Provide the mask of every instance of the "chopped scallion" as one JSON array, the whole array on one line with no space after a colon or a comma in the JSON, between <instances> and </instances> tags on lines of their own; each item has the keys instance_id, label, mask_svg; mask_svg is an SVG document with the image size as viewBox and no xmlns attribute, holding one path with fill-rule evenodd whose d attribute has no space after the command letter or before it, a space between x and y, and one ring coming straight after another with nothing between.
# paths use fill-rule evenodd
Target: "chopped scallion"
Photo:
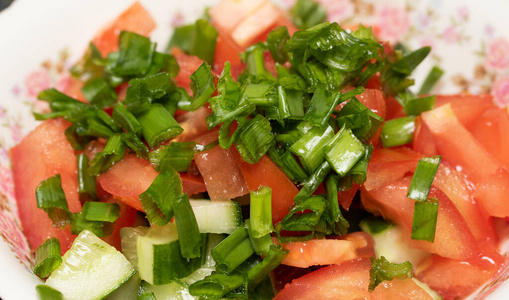
<instances>
[{"instance_id":1,"label":"chopped scallion","mask_svg":"<svg viewBox=\"0 0 509 300\"><path fill-rule=\"evenodd\" d=\"M255 238L260 238L270 233L274 230L272 223L272 190L270 187L262 186L258 190L254 191L250 191L250 221L252 236Z\"/></svg>"},{"instance_id":2,"label":"chopped scallion","mask_svg":"<svg viewBox=\"0 0 509 300\"><path fill-rule=\"evenodd\" d=\"M37 187L35 192L37 204L37 207L43 209L48 215L48 216L56 227L62 228L69 224L70 220L70 214L65 194L62 188L60 173L54 176L42 181Z\"/></svg>"},{"instance_id":3,"label":"chopped scallion","mask_svg":"<svg viewBox=\"0 0 509 300\"><path fill-rule=\"evenodd\" d=\"M425 157L419 160L416 168L410 185L408 191L407 197L417 201L425 201L428 197L429 192L441 161L441 156L434 156L432 157Z\"/></svg>"},{"instance_id":4,"label":"chopped scallion","mask_svg":"<svg viewBox=\"0 0 509 300\"><path fill-rule=\"evenodd\" d=\"M85 219L91 221L109 222L114 223L120 215L120 206L116 203L94 202L87 202L83 205L82 212Z\"/></svg>"},{"instance_id":5,"label":"chopped scallion","mask_svg":"<svg viewBox=\"0 0 509 300\"><path fill-rule=\"evenodd\" d=\"M413 135L415 127L415 116L409 116L390 120L385 122L383 126L381 136L380 136L383 147L394 147L404 145L412 142Z\"/></svg>"},{"instance_id":6,"label":"chopped scallion","mask_svg":"<svg viewBox=\"0 0 509 300\"><path fill-rule=\"evenodd\" d=\"M418 93L420 95L422 95L429 94L435 85L437 83L444 73L444 71L440 68L438 66L434 66L430 71L427 76L420 89Z\"/></svg>"},{"instance_id":7,"label":"chopped scallion","mask_svg":"<svg viewBox=\"0 0 509 300\"><path fill-rule=\"evenodd\" d=\"M429 198L425 201L416 201L414 205L414 213L412 227L412 231L411 238L415 240L423 240L433 242L435 237L436 226L439 206L438 200L434 198Z\"/></svg>"},{"instance_id":8,"label":"chopped scallion","mask_svg":"<svg viewBox=\"0 0 509 300\"><path fill-rule=\"evenodd\" d=\"M89 163L89 159L87 155L82 153L77 156L78 170L78 191L80 198L81 202L97 199L96 182L95 177L88 173Z\"/></svg>"},{"instance_id":9,"label":"chopped scallion","mask_svg":"<svg viewBox=\"0 0 509 300\"><path fill-rule=\"evenodd\" d=\"M61 254L61 250L60 243L58 239L53 237L45 240L36 250L35 255L36 259L35 264L34 273L41 278L45 278L49 276L55 269L59 267L62 261Z\"/></svg>"},{"instance_id":10,"label":"chopped scallion","mask_svg":"<svg viewBox=\"0 0 509 300\"><path fill-rule=\"evenodd\" d=\"M173 117L161 104L156 103L151 105L150 109L139 116L138 119L143 129L143 135L149 146L153 148L166 141L178 135L184 131L175 120Z\"/></svg>"},{"instance_id":11,"label":"chopped scallion","mask_svg":"<svg viewBox=\"0 0 509 300\"><path fill-rule=\"evenodd\" d=\"M383 256L378 259L371 258L370 282L369 289L371 291L375 289L381 282L393 280L395 278L403 279L411 276L412 268L412 264L407 261L403 263L399 264L391 263Z\"/></svg>"},{"instance_id":12,"label":"chopped scallion","mask_svg":"<svg viewBox=\"0 0 509 300\"><path fill-rule=\"evenodd\" d=\"M180 251L182 256L187 259L193 259L201 256L202 240L199 230L197 221L187 195L186 192L177 197L172 203L175 220L179 234Z\"/></svg>"}]
</instances>

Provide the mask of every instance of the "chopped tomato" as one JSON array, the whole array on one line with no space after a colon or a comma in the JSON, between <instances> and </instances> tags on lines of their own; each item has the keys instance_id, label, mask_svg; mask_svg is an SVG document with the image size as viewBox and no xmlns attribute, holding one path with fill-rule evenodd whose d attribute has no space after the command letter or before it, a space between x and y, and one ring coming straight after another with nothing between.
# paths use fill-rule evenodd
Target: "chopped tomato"
<instances>
[{"instance_id":1,"label":"chopped tomato","mask_svg":"<svg viewBox=\"0 0 509 300\"><path fill-rule=\"evenodd\" d=\"M99 50L104 58L108 53L117 51L118 47L118 36L121 31L129 31L146 36L156 27L156 23L148 12L139 2L135 2L126 10L118 16L115 20L99 33L96 36L92 41Z\"/></svg>"},{"instance_id":2,"label":"chopped tomato","mask_svg":"<svg viewBox=\"0 0 509 300\"><path fill-rule=\"evenodd\" d=\"M190 93L192 92L190 86L191 81L190 76L203 64L203 60L196 56L186 54L186 53L175 47L170 51L175 57L177 61L180 68L178 75L175 77L176 81L178 87L182 87L186 89Z\"/></svg>"},{"instance_id":3,"label":"chopped tomato","mask_svg":"<svg viewBox=\"0 0 509 300\"><path fill-rule=\"evenodd\" d=\"M486 178L477 185L475 193L475 198L478 199L481 204L488 213L490 215L496 217L509 217L509 204L507 200L507 196L509 192L509 171L505 168L500 168L499 170Z\"/></svg>"},{"instance_id":4,"label":"chopped tomato","mask_svg":"<svg viewBox=\"0 0 509 300\"><path fill-rule=\"evenodd\" d=\"M470 130L473 135L480 143L484 148L489 153L496 159L507 168L509 168L509 156L507 152L509 148L509 115L506 110L494 107L487 110L478 118L476 120L474 124L470 126Z\"/></svg>"},{"instance_id":5,"label":"chopped tomato","mask_svg":"<svg viewBox=\"0 0 509 300\"><path fill-rule=\"evenodd\" d=\"M176 120L183 129L183 132L173 139L172 141L179 142L192 141L196 139L196 137L206 134L208 132L208 128L206 122L206 118L210 113L210 109L203 106L194 111L186 112L180 115L175 118Z\"/></svg>"},{"instance_id":6,"label":"chopped tomato","mask_svg":"<svg viewBox=\"0 0 509 300\"><path fill-rule=\"evenodd\" d=\"M370 270L371 266L369 258L359 258L357 259L322 268L296 279L285 287L274 299L278 300L317 299L329 299L333 297L336 299L371 299L368 290L370 279Z\"/></svg>"},{"instance_id":7,"label":"chopped tomato","mask_svg":"<svg viewBox=\"0 0 509 300\"><path fill-rule=\"evenodd\" d=\"M128 205L140 211L144 211L138 196L148 189L158 174L147 160L140 159L135 154L125 154L123 159L115 164L106 172L99 176L98 180L104 190Z\"/></svg>"},{"instance_id":8,"label":"chopped tomato","mask_svg":"<svg viewBox=\"0 0 509 300\"><path fill-rule=\"evenodd\" d=\"M364 89L366 90L355 97L364 105L382 118L386 118L386 103L383 94L380 90L376 89Z\"/></svg>"},{"instance_id":9,"label":"chopped tomato","mask_svg":"<svg viewBox=\"0 0 509 300\"><path fill-rule=\"evenodd\" d=\"M439 204L435 238L433 243L422 241L411 240L411 246L454 259L466 259L471 258L479 253L479 249L475 239L470 231L466 222L448 197L436 187L432 187L429 197L438 198ZM369 211L379 215L400 225L404 228L409 237L412 230L412 225L414 205L415 201L407 197L408 187L410 185L411 177L404 177L406 178L397 179L379 188L368 191L365 189L361 189L361 200L364 207Z\"/></svg>"},{"instance_id":10,"label":"chopped tomato","mask_svg":"<svg viewBox=\"0 0 509 300\"><path fill-rule=\"evenodd\" d=\"M486 178L497 171L499 167L498 162L491 157L482 146L460 122L451 107L451 104L447 104L423 113L422 118L432 133L436 143L438 154L442 155L443 159L455 165L461 166L474 182L474 183Z\"/></svg>"},{"instance_id":11,"label":"chopped tomato","mask_svg":"<svg viewBox=\"0 0 509 300\"><path fill-rule=\"evenodd\" d=\"M487 109L494 106L493 103L493 97L487 94L481 95L473 95L461 94L457 95L437 95L435 108L450 104L453 111L456 116L461 124L466 127L469 127L472 123L477 122L477 120L483 113Z\"/></svg>"},{"instance_id":12,"label":"chopped tomato","mask_svg":"<svg viewBox=\"0 0 509 300\"><path fill-rule=\"evenodd\" d=\"M263 4L267 2L267 0L239 1L233 0L221 0L217 5L213 6L209 9L209 13L212 22L219 31L223 31L229 35L243 20L257 9Z\"/></svg>"},{"instance_id":13,"label":"chopped tomato","mask_svg":"<svg viewBox=\"0 0 509 300\"><path fill-rule=\"evenodd\" d=\"M67 83L65 87L61 92L73 98L85 103L89 103L88 102L85 97L81 91L85 83L71 76L70 75Z\"/></svg>"},{"instance_id":14,"label":"chopped tomato","mask_svg":"<svg viewBox=\"0 0 509 300\"><path fill-rule=\"evenodd\" d=\"M446 299L450 299L463 298L469 295L480 287L495 275L504 263L505 258L493 249L489 249L484 253L468 260L454 260L434 255L421 262L417 267L415 273L416 278L429 285L434 290Z\"/></svg>"},{"instance_id":15,"label":"chopped tomato","mask_svg":"<svg viewBox=\"0 0 509 300\"><path fill-rule=\"evenodd\" d=\"M422 120L420 116L417 116L415 123L415 128L413 138L412 149L426 156L432 156L437 155L437 151L435 142L432 134L429 128Z\"/></svg>"},{"instance_id":16,"label":"chopped tomato","mask_svg":"<svg viewBox=\"0 0 509 300\"><path fill-rule=\"evenodd\" d=\"M359 189L359 185L355 183L353 183L351 188L349 190L345 191L339 191L338 194L338 201L341 206L346 210L348 211L353 200L356 194Z\"/></svg>"},{"instance_id":17,"label":"chopped tomato","mask_svg":"<svg viewBox=\"0 0 509 300\"><path fill-rule=\"evenodd\" d=\"M288 213L294 198L297 194L298 190L295 186L270 158L263 156L256 164L249 164L242 159L236 150L234 150L237 163L246 181L249 190L256 190L262 186L269 186L272 190L272 220L274 224L282 220Z\"/></svg>"},{"instance_id":18,"label":"chopped tomato","mask_svg":"<svg viewBox=\"0 0 509 300\"><path fill-rule=\"evenodd\" d=\"M380 283L374 290L371 294L371 300L403 299L422 300L432 300L433 298L423 289L418 285L411 278L401 279L397 279L397 278L390 281L385 281Z\"/></svg>"},{"instance_id":19,"label":"chopped tomato","mask_svg":"<svg viewBox=\"0 0 509 300\"><path fill-rule=\"evenodd\" d=\"M474 237L479 241L483 241L488 240L492 242L497 242L496 234L492 218L488 215L481 205L474 198L474 193L472 189L472 184L465 175L451 167L447 162L442 162L435 177L433 184L448 196L465 220L468 220L467 224Z\"/></svg>"},{"instance_id":20,"label":"chopped tomato","mask_svg":"<svg viewBox=\"0 0 509 300\"><path fill-rule=\"evenodd\" d=\"M232 199L244 195L249 192L248 187L241 171L232 153L231 149L224 149L219 146L216 146L209 150L195 154L195 162L204 180L210 199L214 201L223 201ZM196 139L199 144L205 145L216 140L218 136L218 131L212 131Z\"/></svg>"},{"instance_id":21,"label":"chopped tomato","mask_svg":"<svg viewBox=\"0 0 509 300\"><path fill-rule=\"evenodd\" d=\"M368 165L366 180L363 185L364 188L369 191L390 183L394 180L401 178L406 174L414 171L420 158L423 156L407 147L399 147L397 148L376 148L373 152L372 157Z\"/></svg>"},{"instance_id":22,"label":"chopped tomato","mask_svg":"<svg viewBox=\"0 0 509 300\"><path fill-rule=\"evenodd\" d=\"M120 207L120 215L115 222L113 226L111 234L103 239L105 241L116 248L117 250L121 251L120 229L124 227L132 227L135 222L137 214L137 210L122 202L111 197L103 201L109 203L117 203Z\"/></svg>"},{"instance_id":23,"label":"chopped tomato","mask_svg":"<svg viewBox=\"0 0 509 300\"><path fill-rule=\"evenodd\" d=\"M404 112L403 106L394 98L394 97L390 96L386 98L386 105L387 111L386 120L389 120L398 118L406 116Z\"/></svg>"},{"instance_id":24,"label":"chopped tomato","mask_svg":"<svg viewBox=\"0 0 509 300\"><path fill-rule=\"evenodd\" d=\"M242 50L231 38L231 37L221 32L220 31L217 40L215 52L214 57L214 70L219 73L223 70L225 62L230 62L231 68L231 75L235 80L241 72L245 65L241 62L240 55Z\"/></svg>"},{"instance_id":25,"label":"chopped tomato","mask_svg":"<svg viewBox=\"0 0 509 300\"><path fill-rule=\"evenodd\" d=\"M79 200L77 178L77 163L74 151L65 137L64 133L70 123L61 119L43 121L37 128L30 133L16 146L10 150L16 199L20 218L24 233L32 249L35 249L49 237L55 237L59 239L61 245L62 255L69 249L75 237L68 228L62 229L54 227L46 212L37 207L35 192L38 185L44 180L59 173L62 181L62 187L66 196L70 212L80 212L81 204Z\"/></svg>"},{"instance_id":26,"label":"chopped tomato","mask_svg":"<svg viewBox=\"0 0 509 300\"><path fill-rule=\"evenodd\" d=\"M108 171L99 176L98 181L103 189L126 204L140 211L144 211L138 196L146 191L150 186L158 174L151 165L149 161L139 158L133 154L125 154L122 160L113 165ZM187 193L190 195L197 193L207 191L203 182L199 176L184 173L180 173L183 186L183 192Z\"/></svg>"},{"instance_id":27,"label":"chopped tomato","mask_svg":"<svg viewBox=\"0 0 509 300\"><path fill-rule=\"evenodd\" d=\"M337 239L314 239L303 242L295 242L282 244L283 248L289 251L282 262L282 264L296 267L305 268L316 265L322 265L339 264L343 262L361 257L371 257L375 256L373 245L373 241L370 235L362 232L354 232L346 235ZM278 243L277 238L273 238L274 242Z\"/></svg>"}]
</instances>

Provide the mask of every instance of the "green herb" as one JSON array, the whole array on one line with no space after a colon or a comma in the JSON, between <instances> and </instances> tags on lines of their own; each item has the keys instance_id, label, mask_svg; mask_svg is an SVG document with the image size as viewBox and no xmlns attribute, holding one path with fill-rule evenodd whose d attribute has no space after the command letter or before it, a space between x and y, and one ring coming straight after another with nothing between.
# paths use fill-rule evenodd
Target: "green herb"
<instances>
[{"instance_id":1,"label":"green herb","mask_svg":"<svg viewBox=\"0 0 509 300\"><path fill-rule=\"evenodd\" d=\"M394 147L404 145L412 142L415 125L415 116L411 116L407 117L404 117L387 121L383 126L381 136L380 136L383 147Z\"/></svg>"},{"instance_id":2,"label":"green herb","mask_svg":"<svg viewBox=\"0 0 509 300\"><path fill-rule=\"evenodd\" d=\"M432 157L425 157L419 160L416 168L410 185L408 190L407 197L419 201L425 201L427 198L437 171L441 161L441 156L434 156Z\"/></svg>"},{"instance_id":3,"label":"green herb","mask_svg":"<svg viewBox=\"0 0 509 300\"><path fill-rule=\"evenodd\" d=\"M395 278L403 279L411 276L412 268L412 264L407 261L403 263L399 264L390 263L383 255L378 259L371 258L370 282L369 289L371 291L375 289L381 282L393 280Z\"/></svg>"},{"instance_id":4,"label":"green herb","mask_svg":"<svg viewBox=\"0 0 509 300\"><path fill-rule=\"evenodd\" d=\"M414 205L414 213L412 227L412 233L411 238L417 240L423 240L433 242L435 237L436 226L439 206L438 200L434 198L429 198L425 201L416 201Z\"/></svg>"},{"instance_id":5,"label":"green herb","mask_svg":"<svg viewBox=\"0 0 509 300\"><path fill-rule=\"evenodd\" d=\"M420 89L418 93L420 95L422 95L429 94L433 88L445 72L440 68L438 66L434 66L430 71L427 76Z\"/></svg>"},{"instance_id":6,"label":"green herb","mask_svg":"<svg viewBox=\"0 0 509 300\"><path fill-rule=\"evenodd\" d=\"M35 256L36 259L35 264L34 273L41 278L45 278L49 276L53 271L59 267L62 261L61 254L61 250L60 243L58 239L53 237L47 239L36 249Z\"/></svg>"},{"instance_id":7,"label":"green herb","mask_svg":"<svg viewBox=\"0 0 509 300\"><path fill-rule=\"evenodd\" d=\"M64 192L62 188L60 173L43 181L37 186L35 193L37 203L37 207L43 209L48 215L48 216L52 221L54 226L62 228L69 224L70 220L70 213Z\"/></svg>"}]
</instances>

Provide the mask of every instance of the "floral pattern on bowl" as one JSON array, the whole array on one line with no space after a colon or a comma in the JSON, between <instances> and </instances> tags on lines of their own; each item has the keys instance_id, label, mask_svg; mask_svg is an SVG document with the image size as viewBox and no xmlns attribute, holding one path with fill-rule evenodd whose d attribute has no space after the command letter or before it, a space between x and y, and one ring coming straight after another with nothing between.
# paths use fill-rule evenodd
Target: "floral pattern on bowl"
<instances>
[{"instance_id":1,"label":"floral pattern on bowl","mask_svg":"<svg viewBox=\"0 0 509 300\"><path fill-rule=\"evenodd\" d=\"M473 13L482 5L476 1L412 0L318 0L329 9L327 19L347 26L361 22L366 25L372 26L380 38L394 42L398 41L412 49L424 46L432 46L433 50L430 56L417 71L416 80L418 87L433 65L437 65L442 67L447 73L436 88L435 92L454 93L464 92L475 93L492 93L498 106L509 107L509 35L502 29L509 28L509 19L489 18L485 15ZM81 53L74 53L72 59L67 50L55 49L61 51L57 59L43 61L24 77L11 79L9 89L0 91L0 164L0 235L28 270L33 262L33 254L23 234L18 220L13 181L10 166L9 149L21 140L37 123L29 117L33 111L41 112L47 109L47 103L37 100L37 95L40 91L53 86L62 91L70 82L70 75L66 71ZM166 16L163 28L168 33L172 27L179 26L194 19L201 11L202 3L217 2L204 0L193 3L192 8L174 10ZM482 297L488 294L509 278L509 267L488 284L482 292ZM290 8L296 0L281 0L277 3L284 8ZM501 0L495 0L492 6L509 8L509 4ZM157 7L157 4L146 2L147 7ZM109 20L103 20L103 24Z\"/></svg>"}]
</instances>

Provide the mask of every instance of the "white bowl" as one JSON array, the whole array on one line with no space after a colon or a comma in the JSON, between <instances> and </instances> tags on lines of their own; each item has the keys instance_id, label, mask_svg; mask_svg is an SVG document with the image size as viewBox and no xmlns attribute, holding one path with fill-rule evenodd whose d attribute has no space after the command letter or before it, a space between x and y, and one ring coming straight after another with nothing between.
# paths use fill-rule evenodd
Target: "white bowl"
<instances>
[{"instance_id":1,"label":"white bowl","mask_svg":"<svg viewBox=\"0 0 509 300\"><path fill-rule=\"evenodd\" d=\"M18 299L36 299L35 286L42 282L29 271L31 253L19 225L13 192L12 176L10 170L9 149L37 125L30 113L41 105L35 98L38 91L51 86L65 84L66 74L61 72L61 67L68 68L83 52L89 41L100 28L130 5L131 1L119 0L92 0L84 1L54 0L50 1L30 0L16 0L9 8L0 13L0 228L0 266L0 298L5 300ZM507 0L480 1L476 0L421 0L417 1L391 0L321 0L330 10L329 18L340 23L361 21L365 24L379 26L382 37L392 40L401 40L413 49L426 45L433 46L432 54L417 71L416 78L418 87L433 64L439 64L447 73L438 88L440 92L455 93L467 90L473 93L493 92L501 104L509 102L509 19L506 15L509 8ZM151 37L159 43L159 49L164 48L174 25L191 22L202 14L205 6L218 2L217 0L190 0L150 1L140 1L152 14L159 25ZM488 299L509 299L508 269L480 291L479 298L489 294ZM277 3L285 8L290 7L295 0L281 0Z\"/></svg>"}]
</instances>

